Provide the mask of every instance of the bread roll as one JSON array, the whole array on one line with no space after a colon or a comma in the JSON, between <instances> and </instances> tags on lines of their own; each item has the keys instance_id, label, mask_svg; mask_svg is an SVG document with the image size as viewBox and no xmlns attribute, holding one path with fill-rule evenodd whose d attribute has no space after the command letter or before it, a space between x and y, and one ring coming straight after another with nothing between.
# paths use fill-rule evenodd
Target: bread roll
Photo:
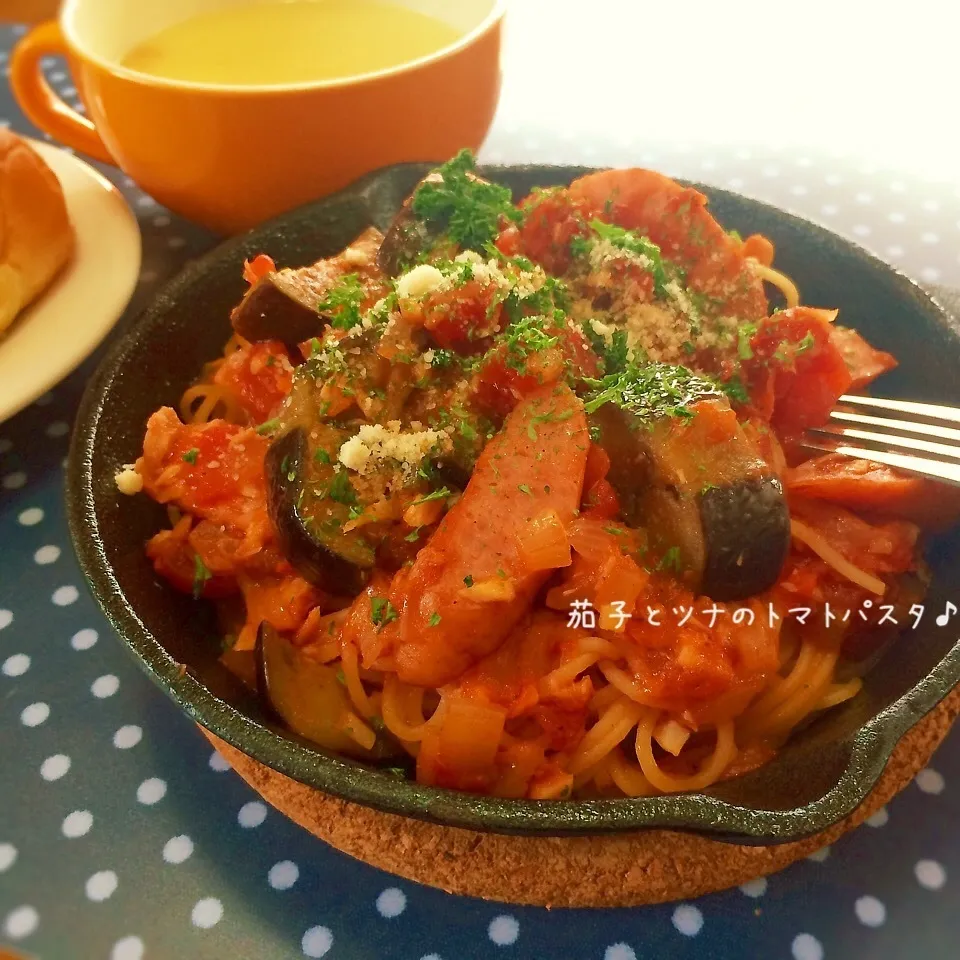
<instances>
[{"instance_id":1,"label":"bread roll","mask_svg":"<svg viewBox=\"0 0 960 960\"><path fill-rule=\"evenodd\" d=\"M21 311L42 293L71 257L74 249L74 235L68 216L62 188L57 178L37 153L23 140L5 128L0 128L0 336L7 329Z\"/></svg>"}]
</instances>

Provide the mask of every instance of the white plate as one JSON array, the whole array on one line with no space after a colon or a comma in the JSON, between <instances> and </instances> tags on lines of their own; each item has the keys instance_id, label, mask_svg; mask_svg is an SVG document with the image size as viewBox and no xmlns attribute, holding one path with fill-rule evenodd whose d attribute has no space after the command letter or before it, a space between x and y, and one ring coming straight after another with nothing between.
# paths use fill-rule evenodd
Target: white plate
<instances>
[{"instance_id":1,"label":"white plate","mask_svg":"<svg viewBox=\"0 0 960 960\"><path fill-rule=\"evenodd\" d=\"M0 423L12 416L69 374L95 349L119 319L130 300L138 280L141 260L141 240L136 218L115 186L90 166L70 154L32 139L30 143L60 180L77 240L73 259L41 297L17 317L11 329L0 341Z\"/></svg>"}]
</instances>

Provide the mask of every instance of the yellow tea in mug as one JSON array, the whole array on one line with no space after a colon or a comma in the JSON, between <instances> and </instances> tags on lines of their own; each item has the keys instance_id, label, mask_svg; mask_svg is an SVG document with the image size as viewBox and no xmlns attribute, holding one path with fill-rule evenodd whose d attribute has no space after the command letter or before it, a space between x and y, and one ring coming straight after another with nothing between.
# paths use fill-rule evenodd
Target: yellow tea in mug
<instances>
[{"instance_id":1,"label":"yellow tea in mug","mask_svg":"<svg viewBox=\"0 0 960 960\"><path fill-rule=\"evenodd\" d=\"M427 56L455 42L461 34L455 27L427 15L384 0L257 0L203 13L171 26L136 46L123 60L124 67L169 80L228 85L268 85L304 83L350 77L394 67Z\"/></svg>"}]
</instances>

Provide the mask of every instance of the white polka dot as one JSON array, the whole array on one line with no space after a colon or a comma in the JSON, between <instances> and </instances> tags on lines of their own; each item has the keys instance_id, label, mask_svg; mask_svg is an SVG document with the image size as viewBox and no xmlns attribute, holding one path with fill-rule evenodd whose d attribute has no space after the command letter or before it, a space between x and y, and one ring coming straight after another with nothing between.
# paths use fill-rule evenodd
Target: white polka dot
<instances>
[{"instance_id":1,"label":"white polka dot","mask_svg":"<svg viewBox=\"0 0 960 960\"><path fill-rule=\"evenodd\" d=\"M46 427L45 432L48 437L57 438L67 435L70 429L69 424L63 421L54 421Z\"/></svg>"},{"instance_id":2,"label":"white polka dot","mask_svg":"<svg viewBox=\"0 0 960 960\"><path fill-rule=\"evenodd\" d=\"M824 178L825 182L829 185L834 186L840 185L843 181L843 179L840 175L833 173L827 174Z\"/></svg>"},{"instance_id":3,"label":"white polka dot","mask_svg":"<svg viewBox=\"0 0 960 960\"><path fill-rule=\"evenodd\" d=\"M194 906L191 913L191 920L194 926L204 929L208 929L214 926L222 919L223 909L221 902L216 898L209 897L199 900Z\"/></svg>"},{"instance_id":4,"label":"white polka dot","mask_svg":"<svg viewBox=\"0 0 960 960\"><path fill-rule=\"evenodd\" d=\"M511 915L502 914L494 918L488 925L488 937L496 946L508 946L515 943L519 934L519 922Z\"/></svg>"},{"instance_id":5,"label":"white polka dot","mask_svg":"<svg viewBox=\"0 0 960 960\"><path fill-rule=\"evenodd\" d=\"M230 769L229 763L226 760L218 751L214 751L211 755L208 762L211 769L217 772L223 772Z\"/></svg>"},{"instance_id":6,"label":"white polka dot","mask_svg":"<svg viewBox=\"0 0 960 960\"><path fill-rule=\"evenodd\" d=\"M30 658L27 654L21 653L10 655L3 663L2 666L2 673L9 677L17 677L22 675L29 669L31 662Z\"/></svg>"},{"instance_id":7,"label":"white polka dot","mask_svg":"<svg viewBox=\"0 0 960 960\"><path fill-rule=\"evenodd\" d=\"M792 953L794 960L823 960L824 953L823 948L819 941L814 937L807 933L801 933L794 938L791 947Z\"/></svg>"},{"instance_id":8,"label":"white polka dot","mask_svg":"<svg viewBox=\"0 0 960 960\"><path fill-rule=\"evenodd\" d=\"M628 944L620 942L607 947L604 953L604 960L637 960L635 952Z\"/></svg>"},{"instance_id":9,"label":"white polka dot","mask_svg":"<svg viewBox=\"0 0 960 960\"><path fill-rule=\"evenodd\" d=\"M35 507L24 509L18 516L18 522L24 526L33 526L41 522L44 516L44 512L41 508Z\"/></svg>"},{"instance_id":10,"label":"white polka dot","mask_svg":"<svg viewBox=\"0 0 960 960\"><path fill-rule=\"evenodd\" d=\"M930 267L925 267L920 270L920 275L923 280L934 283L938 281L941 276L941 272L938 268Z\"/></svg>"},{"instance_id":11,"label":"white polka dot","mask_svg":"<svg viewBox=\"0 0 960 960\"><path fill-rule=\"evenodd\" d=\"M925 211L932 212L938 212L940 209L940 202L934 199L928 199L922 202L922 207Z\"/></svg>"},{"instance_id":12,"label":"white polka dot","mask_svg":"<svg viewBox=\"0 0 960 960\"><path fill-rule=\"evenodd\" d=\"M738 190L743 188L745 184L744 178L736 177L728 179L727 184L731 189Z\"/></svg>"},{"instance_id":13,"label":"white polka dot","mask_svg":"<svg viewBox=\"0 0 960 960\"><path fill-rule=\"evenodd\" d=\"M382 917L389 919L399 916L404 910L406 906L406 895L398 888L392 887L384 890L377 896L376 905L377 910Z\"/></svg>"},{"instance_id":14,"label":"white polka dot","mask_svg":"<svg viewBox=\"0 0 960 960\"><path fill-rule=\"evenodd\" d=\"M58 606L67 606L73 603L78 599L79 591L75 586L69 585L57 588L52 595L52 602Z\"/></svg>"},{"instance_id":15,"label":"white polka dot","mask_svg":"<svg viewBox=\"0 0 960 960\"><path fill-rule=\"evenodd\" d=\"M917 861L914 870L919 885L929 890L939 890L946 884L946 872L944 868L939 862L928 859Z\"/></svg>"},{"instance_id":16,"label":"white polka dot","mask_svg":"<svg viewBox=\"0 0 960 960\"><path fill-rule=\"evenodd\" d=\"M825 861L829 857L831 850L830 846L825 846L808 855L807 859L814 862L821 863Z\"/></svg>"},{"instance_id":17,"label":"white polka dot","mask_svg":"<svg viewBox=\"0 0 960 960\"><path fill-rule=\"evenodd\" d=\"M54 781L60 779L69 771L71 764L70 758L63 754L55 754L44 760L40 768L40 772L43 779L49 781Z\"/></svg>"},{"instance_id":18,"label":"white polka dot","mask_svg":"<svg viewBox=\"0 0 960 960\"><path fill-rule=\"evenodd\" d=\"M85 888L87 898L95 902L102 902L108 899L116 890L118 882L116 873L110 870L104 870L94 874L86 881Z\"/></svg>"},{"instance_id":19,"label":"white polka dot","mask_svg":"<svg viewBox=\"0 0 960 960\"><path fill-rule=\"evenodd\" d=\"M334 942L332 932L324 926L316 926L307 930L303 935L301 942L302 951L305 956L312 958L320 958L325 956L331 948Z\"/></svg>"},{"instance_id":20,"label":"white polka dot","mask_svg":"<svg viewBox=\"0 0 960 960\"><path fill-rule=\"evenodd\" d=\"M798 166L805 167L809 167L813 164L810 158L804 156L794 157L794 163Z\"/></svg>"},{"instance_id":21,"label":"white polka dot","mask_svg":"<svg viewBox=\"0 0 960 960\"><path fill-rule=\"evenodd\" d=\"M889 189L893 192L897 193L901 193L905 192L906 186L902 181L896 180L889 183Z\"/></svg>"},{"instance_id":22,"label":"white polka dot","mask_svg":"<svg viewBox=\"0 0 960 960\"><path fill-rule=\"evenodd\" d=\"M101 699L107 698L115 694L118 690L120 685L119 680L115 675L107 674L99 677L92 683L90 690L94 697Z\"/></svg>"},{"instance_id":23,"label":"white polka dot","mask_svg":"<svg viewBox=\"0 0 960 960\"><path fill-rule=\"evenodd\" d=\"M286 890L292 887L296 882L299 876L299 870L296 864L289 860L283 860L276 863L271 867L268 873L268 883L273 889L280 890ZM378 900L378 910L379 908L379 898Z\"/></svg>"},{"instance_id":24,"label":"white polka dot","mask_svg":"<svg viewBox=\"0 0 960 960\"><path fill-rule=\"evenodd\" d=\"M860 922L869 927L880 927L886 920L886 909L883 903L875 897L867 895L857 899L854 906L856 915Z\"/></svg>"},{"instance_id":25,"label":"white polka dot","mask_svg":"<svg viewBox=\"0 0 960 960\"><path fill-rule=\"evenodd\" d=\"M716 169L716 162L711 158L705 158L700 161L700 168L707 171Z\"/></svg>"},{"instance_id":26,"label":"white polka dot","mask_svg":"<svg viewBox=\"0 0 960 960\"><path fill-rule=\"evenodd\" d=\"M167 791L167 784L163 779L154 777L142 782L137 789L137 799L141 804L148 805L153 805L162 800Z\"/></svg>"},{"instance_id":27,"label":"white polka dot","mask_svg":"<svg viewBox=\"0 0 960 960\"><path fill-rule=\"evenodd\" d=\"M189 836L185 835L178 835L167 841L163 849L163 859L167 862L173 864L179 864L185 861L192 855L194 848L193 842Z\"/></svg>"},{"instance_id":28,"label":"white polka dot","mask_svg":"<svg viewBox=\"0 0 960 960\"><path fill-rule=\"evenodd\" d=\"M680 904L673 912L672 921L675 928L682 934L686 936L696 936L703 927L703 917L701 911L696 907L690 904Z\"/></svg>"},{"instance_id":29,"label":"white polka dot","mask_svg":"<svg viewBox=\"0 0 960 960\"><path fill-rule=\"evenodd\" d=\"M27 727L36 727L43 723L48 719L50 712L50 708L48 704L44 702L36 702L29 705L22 710L20 716L21 723Z\"/></svg>"},{"instance_id":30,"label":"white polka dot","mask_svg":"<svg viewBox=\"0 0 960 960\"><path fill-rule=\"evenodd\" d=\"M186 242L182 237L175 236L168 239L168 247L172 249L178 249L184 247Z\"/></svg>"},{"instance_id":31,"label":"white polka dot","mask_svg":"<svg viewBox=\"0 0 960 960\"><path fill-rule=\"evenodd\" d=\"M16 848L10 843L5 842L0 844L0 872L6 871L15 863L18 854Z\"/></svg>"},{"instance_id":32,"label":"white polka dot","mask_svg":"<svg viewBox=\"0 0 960 960\"><path fill-rule=\"evenodd\" d=\"M808 189L805 185L797 184L790 187L790 193L796 196L803 196L808 193Z\"/></svg>"},{"instance_id":33,"label":"white polka dot","mask_svg":"<svg viewBox=\"0 0 960 960\"><path fill-rule=\"evenodd\" d=\"M933 795L937 795L943 792L945 788L945 782L943 776L937 771L931 768L925 768L918 773L915 779L917 785L922 792Z\"/></svg>"},{"instance_id":34,"label":"white polka dot","mask_svg":"<svg viewBox=\"0 0 960 960\"><path fill-rule=\"evenodd\" d=\"M903 213L894 211L888 214L888 220L893 223L900 224L904 223L906 221L906 217Z\"/></svg>"},{"instance_id":35,"label":"white polka dot","mask_svg":"<svg viewBox=\"0 0 960 960\"><path fill-rule=\"evenodd\" d=\"M39 915L33 907L28 905L23 905L12 910L7 916L4 923L4 930L7 936L14 940L18 940L27 937L35 931L39 922Z\"/></svg>"},{"instance_id":36,"label":"white polka dot","mask_svg":"<svg viewBox=\"0 0 960 960\"><path fill-rule=\"evenodd\" d=\"M439 955L434 953L434 954L425 955L420 960L443 960Z\"/></svg>"},{"instance_id":37,"label":"white polka dot","mask_svg":"<svg viewBox=\"0 0 960 960\"><path fill-rule=\"evenodd\" d=\"M858 224L853 227L852 230L853 233L858 236L866 236L870 235L871 231L870 227L864 224Z\"/></svg>"},{"instance_id":38,"label":"white polka dot","mask_svg":"<svg viewBox=\"0 0 960 960\"><path fill-rule=\"evenodd\" d=\"M940 239L937 233L931 231L927 231L922 234L920 239L923 243L933 245L938 244Z\"/></svg>"},{"instance_id":39,"label":"white polka dot","mask_svg":"<svg viewBox=\"0 0 960 960\"><path fill-rule=\"evenodd\" d=\"M137 199L137 204L143 208L155 206L156 202L153 198L147 195L143 195Z\"/></svg>"},{"instance_id":40,"label":"white polka dot","mask_svg":"<svg viewBox=\"0 0 960 960\"><path fill-rule=\"evenodd\" d=\"M741 148L736 151L735 156L739 159L744 160L748 160L752 159L752 151L745 148Z\"/></svg>"},{"instance_id":41,"label":"white polka dot","mask_svg":"<svg viewBox=\"0 0 960 960\"><path fill-rule=\"evenodd\" d=\"M889 819L889 815L886 807L884 806L875 811L865 822L872 827L881 827L887 824Z\"/></svg>"},{"instance_id":42,"label":"white polka dot","mask_svg":"<svg viewBox=\"0 0 960 960\"><path fill-rule=\"evenodd\" d=\"M758 877L740 886L740 891L747 896L753 898L758 898L764 895L767 889L768 882L766 877Z\"/></svg>"},{"instance_id":43,"label":"white polka dot","mask_svg":"<svg viewBox=\"0 0 960 960\"><path fill-rule=\"evenodd\" d=\"M110 956L110 960L142 960L145 950L145 946L141 938L131 935L118 940L113 946Z\"/></svg>"},{"instance_id":44,"label":"white polka dot","mask_svg":"<svg viewBox=\"0 0 960 960\"><path fill-rule=\"evenodd\" d=\"M61 551L59 547L55 545L45 545L37 550L34 554L34 561L39 565L48 565L53 563L60 557Z\"/></svg>"},{"instance_id":45,"label":"white polka dot","mask_svg":"<svg viewBox=\"0 0 960 960\"><path fill-rule=\"evenodd\" d=\"M98 635L97 631L91 628L85 628L74 634L71 639L71 646L78 651L86 650L95 645L98 639Z\"/></svg>"},{"instance_id":46,"label":"white polka dot","mask_svg":"<svg viewBox=\"0 0 960 960\"><path fill-rule=\"evenodd\" d=\"M154 270L144 270L141 274L140 278L142 283L147 284L155 282L158 277L158 272Z\"/></svg>"},{"instance_id":47,"label":"white polka dot","mask_svg":"<svg viewBox=\"0 0 960 960\"><path fill-rule=\"evenodd\" d=\"M93 822L93 816L88 810L78 810L72 812L65 817L61 826L61 830L64 836L68 838L78 838L88 833L92 826Z\"/></svg>"},{"instance_id":48,"label":"white polka dot","mask_svg":"<svg viewBox=\"0 0 960 960\"><path fill-rule=\"evenodd\" d=\"M821 213L826 216L833 216L837 214L839 209L835 204L826 204L821 207Z\"/></svg>"},{"instance_id":49,"label":"white polka dot","mask_svg":"<svg viewBox=\"0 0 960 960\"><path fill-rule=\"evenodd\" d=\"M775 165L769 164L764 166L761 170L762 176L769 178L774 178L780 175L780 169Z\"/></svg>"},{"instance_id":50,"label":"white polka dot","mask_svg":"<svg viewBox=\"0 0 960 960\"><path fill-rule=\"evenodd\" d=\"M0 609L0 629L6 628L14 619L11 611L6 609Z\"/></svg>"},{"instance_id":51,"label":"white polka dot","mask_svg":"<svg viewBox=\"0 0 960 960\"><path fill-rule=\"evenodd\" d=\"M26 484L27 478L26 474L22 471L14 471L4 476L2 482L3 487L10 490L22 488Z\"/></svg>"},{"instance_id":52,"label":"white polka dot","mask_svg":"<svg viewBox=\"0 0 960 960\"><path fill-rule=\"evenodd\" d=\"M170 217L166 215L159 215L154 217L152 222L154 226L160 228L168 226L170 223Z\"/></svg>"},{"instance_id":53,"label":"white polka dot","mask_svg":"<svg viewBox=\"0 0 960 960\"><path fill-rule=\"evenodd\" d=\"M860 204L866 205L873 202L873 195L863 190L855 195L855 201Z\"/></svg>"},{"instance_id":54,"label":"white polka dot","mask_svg":"<svg viewBox=\"0 0 960 960\"><path fill-rule=\"evenodd\" d=\"M142 729L136 725L125 725L117 730L113 738L113 743L116 748L121 749L128 749L133 747L139 743L142 737Z\"/></svg>"},{"instance_id":55,"label":"white polka dot","mask_svg":"<svg viewBox=\"0 0 960 960\"><path fill-rule=\"evenodd\" d=\"M903 256L905 252L903 247L899 245L891 245L886 248L886 252L889 256L898 258Z\"/></svg>"},{"instance_id":56,"label":"white polka dot","mask_svg":"<svg viewBox=\"0 0 960 960\"><path fill-rule=\"evenodd\" d=\"M267 814L267 809L265 805L258 801L250 801L242 806L239 811L237 819L240 826L244 828L253 828L262 824Z\"/></svg>"}]
</instances>

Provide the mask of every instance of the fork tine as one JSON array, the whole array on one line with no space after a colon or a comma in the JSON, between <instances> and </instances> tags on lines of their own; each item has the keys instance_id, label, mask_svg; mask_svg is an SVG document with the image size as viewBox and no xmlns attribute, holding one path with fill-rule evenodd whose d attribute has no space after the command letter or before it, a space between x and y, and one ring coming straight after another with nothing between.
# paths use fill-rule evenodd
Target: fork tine
<instances>
[{"instance_id":1,"label":"fork tine","mask_svg":"<svg viewBox=\"0 0 960 960\"><path fill-rule=\"evenodd\" d=\"M960 430L929 423L873 416L840 410L832 410L829 419L842 423L848 423L860 426L874 426L903 433L930 436L943 440L951 440L960 443Z\"/></svg>"},{"instance_id":2,"label":"fork tine","mask_svg":"<svg viewBox=\"0 0 960 960\"><path fill-rule=\"evenodd\" d=\"M803 444L808 447L827 452L835 453L879 463L897 468L906 472L960 486L960 464L956 464L926 459L914 456L831 442L827 440L819 441L812 439L803 439Z\"/></svg>"},{"instance_id":3,"label":"fork tine","mask_svg":"<svg viewBox=\"0 0 960 960\"><path fill-rule=\"evenodd\" d=\"M842 427L828 427L811 430L816 434L837 437L841 439L874 443L884 447L903 450L912 450L960 461L960 446L953 446L921 439L890 434Z\"/></svg>"},{"instance_id":4,"label":"fork tine","mask_svg":"<svg viewBox=\"0 0 960 960\"><path fill-rule=\"evenodd\" d=\"M852 406L863 406L900 413L941 420L953 423L960 423L960 409L948 406L910 401L904 401L858 395L842 395L838 402Z\"/></svg>"}]
</instances>

